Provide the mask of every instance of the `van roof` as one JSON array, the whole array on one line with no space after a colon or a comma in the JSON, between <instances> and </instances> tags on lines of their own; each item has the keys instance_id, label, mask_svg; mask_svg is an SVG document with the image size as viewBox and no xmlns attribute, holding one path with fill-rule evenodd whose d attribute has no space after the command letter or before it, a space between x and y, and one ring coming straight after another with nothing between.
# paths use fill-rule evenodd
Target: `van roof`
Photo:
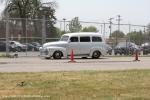
<instances>
[{"instance_id":1,"label":"van roof","mask_svg":"<svg viewBox=\"0 0 150 100\"><path fill-rule=\"evenodd\" d=\"M77 33L68 33L63 35L68 36L101 36L101 37L103 36L99 33L89 32L79 32Z\"/></svg>"}]
</instances>

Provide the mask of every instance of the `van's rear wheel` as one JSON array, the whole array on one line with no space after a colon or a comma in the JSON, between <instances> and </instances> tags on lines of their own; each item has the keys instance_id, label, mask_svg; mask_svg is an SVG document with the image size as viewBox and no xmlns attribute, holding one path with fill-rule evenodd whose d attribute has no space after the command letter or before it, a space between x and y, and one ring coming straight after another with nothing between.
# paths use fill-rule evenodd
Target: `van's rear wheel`
<instances>
[{"instance_id":1,"label":"van's rear wheel","mask_svg":"<svg viewBox=\"0 0 150 100\"><path fill-rule=\"evenodd\" d=\"M94 59L98 59L101 55L101 52L99 51L94 51L92 55L93 60Z\"/></svg>"},{"instance_id":2,"label":"van's rear wheel","mask_svg":"<svg viewBox=\"0 0 150 100\"><path fill-rule=\"evenodd\" d=\"M61 59L61 58L63 55L61 51L55 51L53 55L53 58L56 59Z\"/></svg>"}]
</instances>

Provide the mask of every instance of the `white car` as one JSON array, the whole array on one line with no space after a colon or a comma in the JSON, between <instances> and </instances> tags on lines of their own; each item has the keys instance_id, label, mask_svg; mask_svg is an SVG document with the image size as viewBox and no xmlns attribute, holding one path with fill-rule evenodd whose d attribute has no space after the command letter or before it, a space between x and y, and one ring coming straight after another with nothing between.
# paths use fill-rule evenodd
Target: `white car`
<instances>
[{"instance_id":1,"label":"white car","mask_svg":"<svg viewBox=\"0 0 150 100\"><path fill-rule=\"evenodd\" d=\"M107 50L106 45L104 41L104 40L100 34L101 33L83 32L81 33L72 33L64 34L59 41L55 42L50 42L43 44L43 45L40 49L40 54L46 58L50 58L53 57L55 59L61 59L62 57L67 58L70 56L70 53L73 49L74 55L74 56L87 57L91 57L95 59L98 59L100 56L105 55L107 54Z\"/></svg>"}]
</instances>

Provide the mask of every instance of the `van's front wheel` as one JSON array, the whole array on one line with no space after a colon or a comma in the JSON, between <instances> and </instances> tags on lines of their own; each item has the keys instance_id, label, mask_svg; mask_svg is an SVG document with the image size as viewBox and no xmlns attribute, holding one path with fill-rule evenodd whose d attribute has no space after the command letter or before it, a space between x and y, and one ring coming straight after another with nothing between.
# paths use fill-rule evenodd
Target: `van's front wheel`
<instances>
[{"instance_id":1,"label":"van's front wheel","mask_svg":"<svg viewBox=\"0 0 150 100\"><path fill-rule=\"evenodd\" d=\"M56 59L61 59L62 55L63 55L61 51L55 51L53 55L53 58Z\"/></svg>"},{"instance_id":2,"label":"van's front wheel","mask_svg":"<svg viewBox=\"0 0 150 100\"><path fill-rule=\"evenodd\" d=\"M101 52L99 51L94 51L92 55L93 60L94 59L98 59L101 55Z\"/></svg>"}]
</instances>

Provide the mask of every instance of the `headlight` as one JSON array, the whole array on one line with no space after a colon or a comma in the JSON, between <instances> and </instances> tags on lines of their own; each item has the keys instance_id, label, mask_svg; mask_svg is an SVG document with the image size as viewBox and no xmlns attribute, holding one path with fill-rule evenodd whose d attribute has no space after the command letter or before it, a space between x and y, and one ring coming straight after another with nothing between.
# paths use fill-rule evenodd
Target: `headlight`
<instances>
[{"instance_id":1,"label":"headlight","mask_svg":"<svg viewBox=\"0 0 150 100\"><path fill-rule=\"evenodd\" d=\"M45 55L48 55L49 52L48 49L45 49L44 51Z\"/></svg>"},{"instance_id":2,"label":"headlight","mask_svg":"<svg viewBox=\"0 0 150 100\"><path fill-rule=\"evenodd\" d=\"M39 51L40 51L44 48L41 47L39 47Z\"/></svg>"}]
</instances>

